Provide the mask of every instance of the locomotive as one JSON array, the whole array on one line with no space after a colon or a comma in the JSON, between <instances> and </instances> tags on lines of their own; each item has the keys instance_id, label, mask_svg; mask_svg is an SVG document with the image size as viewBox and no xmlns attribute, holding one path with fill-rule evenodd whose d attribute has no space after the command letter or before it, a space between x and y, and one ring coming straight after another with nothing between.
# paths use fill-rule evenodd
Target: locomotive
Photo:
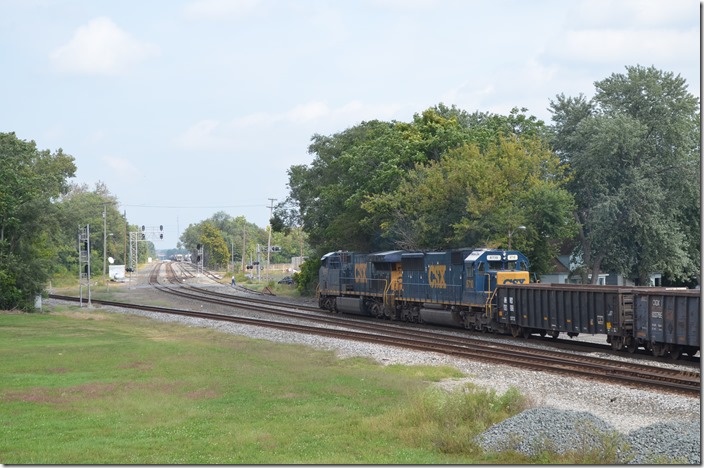
<instances>
[{"instance_id":1,"label":"locomotive","mask_svg":"<svg viewBox=\"0 0 704 468\"><path fill-rule=\"evenodd\" d=\"M393 320L442 325L527 338L534 334L556 338L563 332L573 338L581 333L604 334L614 350L625 350L632 352L641 347L658 356L668 355L676 360L682 353L694 356L699 350L700 291L682 289L530 283L529 260L520 251L477 248L462 248L442 251L415 251L397 250L373 253L342 251L330 252L322 257L319 273L318 296L319 308L329 311Z\"/></svg>"}]
</instances>

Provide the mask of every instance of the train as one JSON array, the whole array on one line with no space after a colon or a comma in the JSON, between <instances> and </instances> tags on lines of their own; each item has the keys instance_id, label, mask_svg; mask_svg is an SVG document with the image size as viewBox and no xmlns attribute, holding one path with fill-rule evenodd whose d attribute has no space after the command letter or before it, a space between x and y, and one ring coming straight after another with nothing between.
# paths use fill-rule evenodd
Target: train
<instances>
[{"instance_id":1,"label":"train","mask_svg":"<svg viewBox=\"0 0 704 468\"><path fill-rule=\"evenodd\" d=\"M519 251L481 248L460 248L441 251L419 251L397 250L369 253L342 251L329 252L322 257L317 292L319 308L330 312L367 316L383 319L448 326L525 338L535 334L557 338L562 334L575 337L582 333L603 335L614 350L634 352L641 347L655 356L667 356L677 360L681 355L695 356L700 351L700 291L683 288L667 288L558 284L543 284L530 281L529 259Z\"/></svg>"}]
</instances>

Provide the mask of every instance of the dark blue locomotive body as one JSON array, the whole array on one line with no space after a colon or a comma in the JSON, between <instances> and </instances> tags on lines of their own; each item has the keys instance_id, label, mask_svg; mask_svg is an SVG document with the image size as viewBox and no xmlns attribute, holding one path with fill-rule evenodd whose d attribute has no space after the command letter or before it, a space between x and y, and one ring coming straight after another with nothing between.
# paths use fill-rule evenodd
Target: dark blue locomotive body
<instances>
[{"instance_id":1,"label":"dark blue locomotive body","mask_svg":"<svg viewBox=\"0 0 704 468\"><path fill-rule=\"evenodd\" d=\"M367 254L340 251L328 253L321 259L322 263L319 274L319 307L332 311L366 315L413 322L428 322L480 329L492 329L486 321L496 285L506 283L529 283L528 258L516 251L464 248L435 252L390 251Z\"/></svg>"}]
</instances>

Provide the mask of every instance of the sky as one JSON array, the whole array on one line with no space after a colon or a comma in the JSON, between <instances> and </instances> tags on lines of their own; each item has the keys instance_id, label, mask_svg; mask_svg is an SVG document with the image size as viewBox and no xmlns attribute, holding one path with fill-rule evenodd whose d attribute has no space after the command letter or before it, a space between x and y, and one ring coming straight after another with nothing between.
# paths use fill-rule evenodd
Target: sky
<instances>
[{"instance_id":1,"label":"sky","mask_svg":"<svg viewBox=\"0 0 704 468\"><path fill-rule=\"evenodd\" d=\"M130 224L164 227L164 241L154 241L157 249L173 248L184 229L222 211L234 217L241 216L263 228L268 224L271 205L287 199L289 167L313 163L308 150L313 134L332 135L369 120L410 122L416 114L441 103L468 111L507 114L516 106L550 124L549 103L557 95L593 97L595 83L634 65L652 66L685 78L693 95L700 97L701 54L700 1L690 0L141 0L0 0L0 132L14 132L20 140L34 140L40 150L62 150L75 158L76 177L69 181L93 188L102 181L118 201Z\"/></svg>"}]
</instances>

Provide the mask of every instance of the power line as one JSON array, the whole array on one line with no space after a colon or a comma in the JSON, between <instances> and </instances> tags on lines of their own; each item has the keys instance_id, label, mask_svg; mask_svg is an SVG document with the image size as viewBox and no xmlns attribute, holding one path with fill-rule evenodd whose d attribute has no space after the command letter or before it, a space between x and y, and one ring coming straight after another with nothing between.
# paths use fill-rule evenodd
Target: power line
<instances>
[{"instance_id":1,"label":"power line","mask_svg":"<svg viewBox=\"0 0 704 468\"><path fill-rule=\"evenodd\" d=\"M205 206L182 206L160 205L147 205L141 204L137 205L129 204L120 204L121 206L126 207L133 207L156 208L162 208L185 209L204 209L227 208L237 208L260 207L269 207L266 205L255 204L251 205L227 205Z\"/></svg>"}]
</instances>

